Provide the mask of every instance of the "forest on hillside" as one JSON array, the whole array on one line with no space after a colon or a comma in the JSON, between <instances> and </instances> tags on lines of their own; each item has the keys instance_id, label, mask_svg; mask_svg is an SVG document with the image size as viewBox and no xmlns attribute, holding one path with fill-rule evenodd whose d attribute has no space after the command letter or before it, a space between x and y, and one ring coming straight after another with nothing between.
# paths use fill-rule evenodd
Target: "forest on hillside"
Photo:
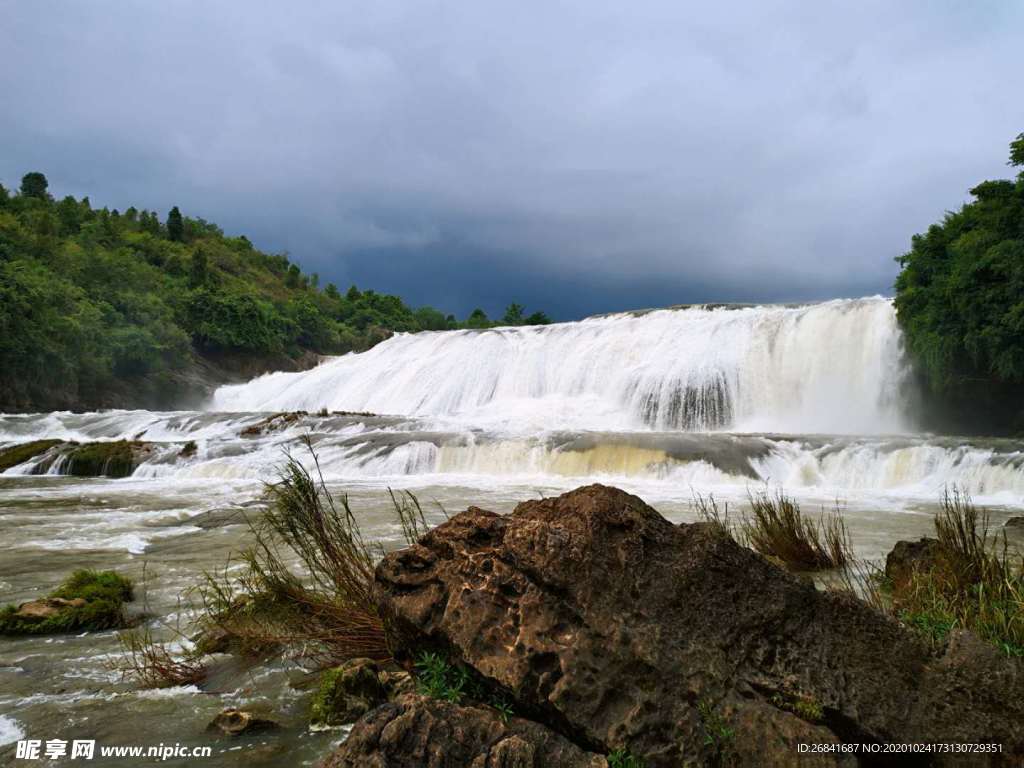
<instances>
[{"instance_id":1,"label":"forest on hillside","mask_svg":"<svg viewBox=\"0 0 1024 768\"><path fill-rule=\"evenodd\" d=\"M173 404L198 362L207 362L221 372L256 373L274 368L302 367L313 355L365 350L396 332L550 323L542 311L527 316L522 306L512 303L499 321L477 308L463 322L430 306L411 309L401 298L353 286L342 292L333 283L321 286L317 274L306 274L287 255L262 253L245 236L228 236L214 223L184 215L175 206L162 221L155 212L131 207L124 210L93 208L88 197L55 199L42 172L26 173L16 193L0 186L0 411L128 407Z\"/></svg>"},{"instance_id":2,"label":"forest on hillside","mask_svg":"<svg viewBox=\"0 0 1024 768\"><path fill-rule=\"evenodd\" d=\"M986 180L970 190L974 199L912 239L912 249L898 258L902 270L897 279L895 305L910 355L925 386L927 419L932 427L943 430L1013 434L1024 433L1024 171L1013 180ZM1024 133L1010 144L1010 167L1024 167Z\"/></svg>"}]
</instances>

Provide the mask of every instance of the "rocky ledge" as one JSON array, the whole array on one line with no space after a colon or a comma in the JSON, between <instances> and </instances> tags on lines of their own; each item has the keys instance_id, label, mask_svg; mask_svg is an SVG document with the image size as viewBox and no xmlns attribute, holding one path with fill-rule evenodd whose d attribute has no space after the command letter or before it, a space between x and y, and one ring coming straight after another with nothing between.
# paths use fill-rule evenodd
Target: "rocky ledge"
<instances>
[{"instance_id":1,"label":"rocky ledge","mask_svg":"<svg viewBox=\"0 0 1024 768\"><path fill-rule=\"evenodd\" d=\"M705 524L672 524L636 496L596 484L551 499L521 503L510 516L471 508L428 533L415 546L387 555L376 569L375 588L392 637L397 661L410 665L426 648L479 678L479 684L511 703L511 715L490 708L405 694L366 713L326 764L337 766L612 766L747 765L774 766L883 764L883 757L799 752L799 744L998 743L1003 754L969 756L966 765L1015 764L1024 754L1024 670L1019 660L1008 658L968 633L957 633L938 651L899 624L846 593L820 591ZM916 755L919 764L965 764L964 756ZM896 755L893 764L908 764L907 755Z\"/></svg>"}]
</instances>

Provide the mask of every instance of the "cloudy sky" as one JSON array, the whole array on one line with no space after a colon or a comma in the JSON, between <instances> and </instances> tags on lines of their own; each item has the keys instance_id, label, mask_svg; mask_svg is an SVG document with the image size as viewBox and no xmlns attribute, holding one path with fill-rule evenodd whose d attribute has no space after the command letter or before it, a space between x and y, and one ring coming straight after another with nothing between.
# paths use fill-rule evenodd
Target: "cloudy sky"
<instances>
[{"instance_id":1,"label":"cloudy sky","mask_svg":"<svg viewBox=\"0 0 1024 768\"><path fill-rule=\"evenodd\" d=\"M95 204L167 209L173 204L291 257L343 287L354 282L462 314L479 305L495 314L511 299L564 319L602 311L696 301L777 301L888 293L909 237L967 198L968 188L983 178L1008 176L1007 144L1024 129L1024 4L1009 1L711 2L415 2L98 1L0 0L0 181L13 187L27 170L45 171L55 194L89 195Z\"/></svg>"}]
</instances>

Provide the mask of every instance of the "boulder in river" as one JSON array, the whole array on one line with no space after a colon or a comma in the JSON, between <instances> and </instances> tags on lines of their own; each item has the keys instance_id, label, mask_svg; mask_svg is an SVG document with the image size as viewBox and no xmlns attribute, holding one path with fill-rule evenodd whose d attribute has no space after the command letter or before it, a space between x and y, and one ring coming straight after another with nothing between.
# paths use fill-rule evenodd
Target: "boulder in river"
<instances>
[{"instance_id":1,"label":"boulder in river","mask_svg":"<svg viewBox=\"0 0 1024 768\"><path fill-rule=\"evenodd\" d=\"M473 669L489 685L511 696L516 710L589 753L628 749L650 768L723 762L727 755L754 755L761 766L838 765L850 757L834 754L798 757L798 744L949 742L1002 744L1002 759L1024 756L1024 667L967 636L937 653L914 633L847 593L819 591L706 524L672 524L638 498L615 488L591 485L554 498L524 502L507 516L472 507L427 534L415 546L388 554L376 568L375 589L400 662L429 648ZM335 762L339 765L416 765L388 759L387 722L427 718L432 739L463 743L462 727L446 720L461 713L417 698L370 711L353 729L354 746L342 746L339 759L361 754L366 762ZM981 764L995 763L999 756L979 756Z\"/></svg>"},{"instance_id":2,"label":"boulder in river","mask_svg":"<svg viewBox=\"0 0 1024 768\"><path fill-rule=\"evenodd\" d=\"M260 717L250 711L234 708L228 708L218 714L207 727L207 731L218 732L230 736L238 736L258 731L275 729L280 726L274 721Z\"/></svg>"},{"instance_id":3,"label":"boulder in river","mask_svg":"<svg viewBox=\"0 0 1024 768\"><path fill-rule=\"evenodd\" d=\"M370 659L352 659L338 667L326 670L321 673L319 687L312 700L310 711L310 721L312 725L333 726L352 723L367 712L385 701L387 696L387 691L380 678L382 671L377 663Z\"/></svg>"}]
</instances>

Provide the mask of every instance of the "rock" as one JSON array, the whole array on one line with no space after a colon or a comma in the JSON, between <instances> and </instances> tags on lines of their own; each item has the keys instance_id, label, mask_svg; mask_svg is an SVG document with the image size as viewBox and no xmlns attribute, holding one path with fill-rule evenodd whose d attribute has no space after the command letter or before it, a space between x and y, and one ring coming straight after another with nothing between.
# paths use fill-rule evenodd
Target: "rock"
<instances>
[{"instance_id":1,"label":"rock","mask_svg":"<svg viewBox=\"0 0 1024 768\"><path fill-rule=\"evenodd\" d=\"M413 694L406 694L377 708L356 723L346 741L321 764L321 768L608 768L604 757L585 751L558 734L535 722L513 717L505 724L494 710L481 706L461 706Z\"/></svg>"},{"instance_id":2,"label":"rock","mask_svg":"<svg viewBox=\"0 0 1024 768\"><path fill-rule=\"evenodd\" d=\"M885 576L893 584L907 581L915 571L931 570L939 551L939 541L934 538L923 537L917 541L898 541L886 557Z\"/></svg>"},{"instance_id":3,"label":"rock","mask_svg":"<svg viewBox=\"0 0 1024 768\"><path fill-rule=\"evenodd\" d=\"M1004 527L1008 529L1013 529L1017 531L1024 532L1024 516L1017 516L1009 518L1004 524Z\"/></svg>"},{"instance_id":4,"label":"rock","mask_svg":"<svg viewBox=\"0 0 1024 768\"><path fill-rule=\"evenodd\" d=\"M759 755L759 765L794 765L800 740L859 742L1001 742L1005 755L1024 755L1024 671L1018 661L994 654L978 669L953 649L938 657L918 636L849 594L819 591L705 524L671 524L636 496L595 484L554 498L522 503L507 517L472 507L425 535L416 546L388 554L375 571L375 590L400 661L430 647L468 665L513 696L517 707L588 751L601 752L626 747L653 768L717 761L718 749L710 736L720 724L737 754ZM771 704L795 693L822 715L820 724L800 723L791 710ZM842 765L841 755L826 755L814 764Z\"/></svg>"},{"instance_id":5,"label":"rock","mask_svg":"<svg viewBox=\"0 0 1024 768\"><path fill-rule=\"evenodd\" d=\"M228 708L219 713L207 727L207 731L216 731L229 736L237 736L254 732L279 728L278 724L271 720L261 718L249 711L233 708Z\"/></svg>"},{"instance_id":6,"label":"rock","mask_svg":"<svg viewBox=\"0 0 1024 768\"><path fill-rule=\"evenodd\" d=\"M388 698L394 698L403 694L415 692L416 688L416 682L409 673L403 670L382 670L379 676L380 681L387 693Z\"/></svg>"},{"instance_id":7,"label":"rock","mask_svg":"<svg viewBox=\"0 0 1024 768\"><path fill-rule=\"evenodd\" d=\"M69 608L80 608L86 605L86 600L82 598L65 599L61 598L44 598L20 604L14 616L19 619L36 620L43 620L52 617Z\"/></svg>"},{"instance_id":8,"label":"rock","mask_svg":"<svg viewBox=\"0 0 1024 768\"><path fill-rule=\"evenodd\" d=\"M370 659L361 658L351 660L338 667L326 670L321 674L320 685L311 702L310 713L310 724L333 726L352 723L367 712L385 701L388 693L380 678L381 670L377 663Z\"/></svg>"}]
</instances>

